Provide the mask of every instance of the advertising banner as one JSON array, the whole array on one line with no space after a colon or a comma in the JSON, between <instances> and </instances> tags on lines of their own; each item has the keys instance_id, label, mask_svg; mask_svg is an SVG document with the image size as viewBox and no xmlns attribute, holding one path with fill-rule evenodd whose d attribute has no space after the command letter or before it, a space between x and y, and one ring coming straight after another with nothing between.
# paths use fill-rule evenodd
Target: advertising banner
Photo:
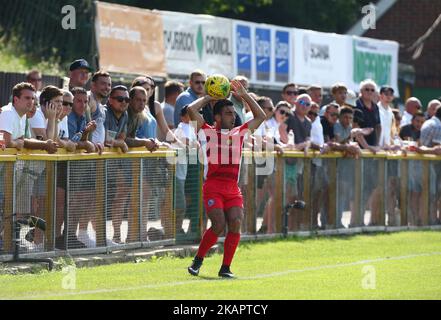
<instances>
[{"instance_id":1,"label":"advertising banner","mask_svg":"<svg viewBox=\"0 0 441 320\"><path fill-rule=\"evenodd\" d=\"M96 36L97 38L100 61L100 68L107 71L114 72L132 74L146 74L161 77L166 77L165 60L165 55L163 43L162 24L162 17L157 13L147 10L112 4L97 2Z\"/></svg>"},{"instance_id":2,"label":"advertising banner","mask_svg":"<svg viewBox=\"0 0 441 320\"><path fill-rule=\"evenodd\" d=\"M379 40L367 38L354 37L352 38L353 64L353 85L356 86L362 81L368 78L372 79L376 82L378 86L388 85L394 88L396 94L398 94L398 60L399 46L398 42Z\"/></svg>"},{"instance_id":3,"label":"advertising banner","mask_svg":"<svg viewBox=\"0 0 441 320\"><path fill-rule=\"evenodd\" d=\"M200 69L208 74L220 73L231 78L234 74L233 62L232 20L204 15L197 15L165 11L161 11L163 22L163 31L167 73L175 75L188 75L196 69Z\"/></svg>"},{"instance_id":4,"label":"advertising banner","mask_svg":"<svg viewBox=\"0 0 441 320\"><path fill-rule=\"evenodd\" d=\"M352 64L351 38L347 36L299 29L295 29L293 33L294 39L294 50L295 54L294 61L294 82L300 84L305 85L318 84L322 86L331 86L337 82L342 82L348 85L351 84Z\"/></svg>"}]
</instances>

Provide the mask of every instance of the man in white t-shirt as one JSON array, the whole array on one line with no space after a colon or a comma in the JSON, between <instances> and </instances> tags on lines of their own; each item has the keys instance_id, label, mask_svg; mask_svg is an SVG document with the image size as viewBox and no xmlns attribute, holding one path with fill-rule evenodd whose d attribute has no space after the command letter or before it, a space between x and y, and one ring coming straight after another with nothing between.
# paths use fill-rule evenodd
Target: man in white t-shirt
<instances>
[{"instance_id":1,"label":"man in white t-shirt","mask_svg":"<svg viewBox=\"0 0 441 320\"><path fill-rule=\"evenodd\" d=\"M32 110L35 97L35 89L30 83L19 83L13 89L13 102L3 108L0 114L0 130L3 134L6 147L9 148L15 148L19 150L24 148L45 150L49 153L55 153L57 150L56 145L52 140L44 141L39 141L32 139L24 139L26 127L26 113Z\"/></svg>"},{"instance_id":2,"label":"man in white t-shirt","mask_svg":"<svg viewBox=\"0 0 441 320\"><path fill-rule=\"evenodd\" d=\"M186 234L182 227L185 211L187 210L185 194L185 185L187 177L188 163L193 159L189 159L188 155L198 156L196 152L190 152L190 150L197 150L199 143L196 134L196 128L191 125L188 113L188 106L185 106L181 111L181 121L175 131L175 135L180 141L184 142L187 147L185 150L181 150L178 152L185 152L179 155L178 162L176 166L176 228L178 236ZM186 153L188 149L190 153Z\"/></svg>"},{"instance_id":3,"label":"man in white t-shirt","mask_svg":"<svg viewBox=\"0 0 441 320\"><path fill-rule=\"evenodd\" d=\"M380 90L380 101L378 104L380 117L381 127L382 128L379 142L379 146L382 148L392 146L392 131L394 127L394 115L392 111L391 105L394 99L394 88L387 86L383 86Z\"/></svg>"}]
</instances>

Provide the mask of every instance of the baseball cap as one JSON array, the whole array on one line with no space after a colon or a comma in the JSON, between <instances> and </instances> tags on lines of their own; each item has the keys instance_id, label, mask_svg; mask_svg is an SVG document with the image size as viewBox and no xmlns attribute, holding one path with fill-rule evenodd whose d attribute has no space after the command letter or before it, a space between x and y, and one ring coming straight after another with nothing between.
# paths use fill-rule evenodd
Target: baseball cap
<instances>
[{"instance_id":1,"label":"baseball cap","mask_svg":"<svg viewBox=\"0 0 441 320\"><path fill-rule=\"evenodd\" d=\"M79 59L75 61L70 65L70 66L69 70L72 71L79 69L86 69L90 71L91 73L92 69L89 64L85 59Z\"/></svg>"},{"instance_id":2,"label":"baseball cap","mask_svg":"<svg viewBox=\"0 0 441 320\"><path fill-rule=\"evenodd\" d=\"M392 87L388 86L382 86L380 90L380 94L387 93L385 92L389 92L393 94L394 94L394 89Z\"/></svg>"}]
</instances>

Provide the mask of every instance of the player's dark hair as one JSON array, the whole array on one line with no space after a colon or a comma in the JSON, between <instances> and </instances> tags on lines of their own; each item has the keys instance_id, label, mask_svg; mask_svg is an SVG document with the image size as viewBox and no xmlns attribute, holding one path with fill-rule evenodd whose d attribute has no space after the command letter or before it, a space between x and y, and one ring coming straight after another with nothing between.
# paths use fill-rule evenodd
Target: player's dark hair
<instances>
[{"instance_id":1,"label":"player's dark hair","mask_svg":"<svg viewBox=\"0 0 441 320\"><path fill-rule=\"evenodd\" d=\"M226 100L220 100L214 105L213 114L215 116L217 115L221 115L222 111L224 107L233 106L235 105L230 101L225 99Z\"/></svg>"}]
</instances>

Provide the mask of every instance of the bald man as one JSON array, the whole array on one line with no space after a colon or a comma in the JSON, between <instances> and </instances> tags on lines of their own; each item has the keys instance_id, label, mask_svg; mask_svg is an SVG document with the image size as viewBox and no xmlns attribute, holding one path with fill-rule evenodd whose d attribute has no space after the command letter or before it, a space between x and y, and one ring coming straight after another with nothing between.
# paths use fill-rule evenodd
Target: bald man
<instances>
[{"instance_id":1,"label":"bald man","mask_svg":"<svg viewBox=\"0 0 441 320\"><path fill-rule=\"evenodd\" d=\"M411 124L412 122L413 117L422 107L421 101L418 98L412 97L406 101L405 107L405 111L403 115L402 120L400 124L400 127Z\"/></svg>"}]
</instances>

